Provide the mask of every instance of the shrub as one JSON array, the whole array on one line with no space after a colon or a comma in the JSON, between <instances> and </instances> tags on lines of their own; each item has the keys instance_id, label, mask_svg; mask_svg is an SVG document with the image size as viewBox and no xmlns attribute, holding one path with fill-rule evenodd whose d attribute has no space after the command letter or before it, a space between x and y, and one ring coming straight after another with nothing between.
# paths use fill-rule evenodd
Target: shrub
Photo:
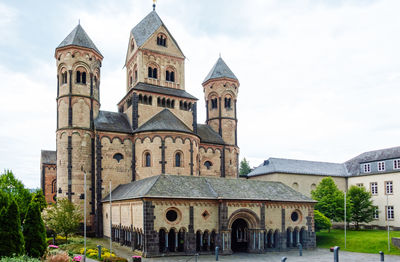
<instances>
[{"instance_id":1,"label":"shrub","mask_svg":"<svg viewBox=\"0 0 400 262\"><path fill-rule=\"evenodd\" d=\"M45 261L48 262L69 262L70 260L70 258L67 252L62 251L60 252L54 253L50 253L46 256Z\"/></svg>"},{"instance_id":2,"label":"shrub","mask_svg":"<svg viewBox=\"0 0 400 262\"><path fill-rule=\"evenodd\" d=\"M7 257L2 257L0 258L0 262L41 262L40 260L36 258L32 258L25 255L21 256Z\"/></svg>"},{"instance_id":3,"label":"shrub","mask_svg":"<svg viewBox=\"0 0 400 262\"><path fill-rule=\"evenodd\" d=\"M21 228L20 215L18 206L15 200L10 196L8 206L4 206L0 208L0 257L5 256L22 255L24 252L24 241Z\"/></svg>"},{"instance_id":4,"label":"shrub","mask_svg":"<svg viewBox=\"0 0 400 262\"><path fill-rule=\"evenodd\" d=\"M125 258L119 257L106 257L108 258L104 258L103 261L104 262L127 262L129 261Z\"/></svg>"},{"instance_id":5,"label":"shrub","mask_svg":"<svg viewBox=\"0 0 400 262\"><path fill-rule=\"evenodd\" d=\"M315 228L316 231L320 231L322 229L330 229L332 225L331 221L325 216L320 212L318 210L314 210L314 214Z\"/></svg>"}]
</instances>

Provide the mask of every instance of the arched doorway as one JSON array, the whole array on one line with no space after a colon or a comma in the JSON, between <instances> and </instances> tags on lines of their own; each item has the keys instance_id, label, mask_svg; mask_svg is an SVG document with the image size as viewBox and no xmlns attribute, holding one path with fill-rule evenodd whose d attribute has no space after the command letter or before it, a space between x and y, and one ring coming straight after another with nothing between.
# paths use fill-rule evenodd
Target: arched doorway
<instances>
[{"instance_id":1,"label":"arched doorway","mask_svg":"<svg viewBox=\"0 0 400 262\"><path fill-rule=\"evenodd\" d=\"M160 229L159 234L159 251L160 253L165 252L166 246L166 233L164 229Z\"/></svg>"},{"instance_id":2,"label":"arched doorway","mask_svg":"<svg viewBox=\"0 0 400 262\"><path fill-rule=\"evenodd\" d=\"M248 238L249 240L248 231L248 224L243 218L239 218L234 221L232 225L231 238L231 248L233 252L246 252L248 248Z\"/></svg>"},{"instance_id":3,"label":"arched doorway","mask_svg":"<svg viewBox=\"0 0 400 262\"><path fill-rule=\"evenodd\" d=\"M175 252L176 238L175 230L173 229L171 229L168 234L168 247L170 252Z\"/></svg>"},{"instance_id":4,"label":"arched doorway","mask_svg":"<svg viewBox=\"0 0 400 262\"><path fill-rule=\"evenodd\" d=\"M185 231L184 229L180 229L178 235L178 252L183 252L184 250L185 235Z\"/></svg>"}]
</instances>

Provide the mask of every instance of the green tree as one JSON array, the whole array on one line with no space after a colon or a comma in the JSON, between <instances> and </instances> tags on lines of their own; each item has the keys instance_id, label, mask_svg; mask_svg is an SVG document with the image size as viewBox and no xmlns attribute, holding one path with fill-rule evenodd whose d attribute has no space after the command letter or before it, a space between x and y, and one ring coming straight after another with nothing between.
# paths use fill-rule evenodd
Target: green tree
<instances>
[{"instance_id":1,"label":"green tree","mask_svg":"<svg viewBox=\"0 0 400 262\"><path fill-rule=\"evenodd\" d=\"M58 199L55 205L50 206L44 210L44 220L47 226L57 234L60 234L66 237L66 241L68 238L68 236L76 232L77 232L78 227L83 218L83 211L79 210L77 206L67 199L63 198L64 199Z\"/></svg>"},{"instance_id":2,"label":"green tree","mask_svg":"<svg viewBox=\"0 0 400 262\"><path fill-rule=\"evenodd\" d=\"M314 214L315 228L316 231L319 231L323 229L328 229L329 231L332 225L330 219L325 216L320 212L318 210L314 210Z\"/></svg>"},{"instance_id":3,"label":"green tree","mask_svg":"<svg viewBox=\"0 0 400 262\"><path fill-rule=\"evenodd\" d=\"M40 207L39 203L32 201L29 206L26 214L23 228L23 232L25 243L25 251L28 256L38 258L42 257L47 247L46 238L46 230L41 215Z\"/></svg>"},{"instance_id":4,"label":"green tree","mask_svg":"<svg viewBox=\"0 0 400 262\"><path fill-rule=\"evenodd\" d=\"M376 208L373 204L371 197L371 193L366 191L364 187L351 186L348 193L352 207L351 217L351 221L355 223L355 229L359 231L359 223L367 223L372 221L374 213Z\"/></svg>"},{"instance_id":5,"label":"green tree","mask_svg":"<svg viewBox=\"0 0 400 262\"><path fill-rule=\"evenodd\" d=\"M315 209L319 211L327 217L335 222L339 222L344 220L344 193L338 189L335 183L331 177L327 177L322 180L315 190L314 189L311 193L313 199L319 202L315 205ZM348 221L351 217L351 204L348 197L346 201L347 211L346 218Z\"/></svg>"},{"instance_id":6,"label":"green tree","mask_svg":"<svg viewBox=\"0 0 400 262\"><path fill-rule=\"evenodd\" d=\"M251 167L250 169L249 161L245 160L247 159L245 158L244 157L240 163L239 174L241 176L245 176L249 173L251 172Z\"/></svg>"},{"instance_id":7,"label":"green tree","mask_svg":"<svg viewBox=\"0 0 400 262\"><path fill-rule=\"evenodd\" d=\"M32 202L34 202L38 203L40 211L41 212L47 207L47 203L43 194L42 190L38 189L37 191L32 194Z\"/></svg>"},{"instance_id":8,"label":"green tree","mask_svg":"<svg viewBox=\"0 0 400 262\"><path fill-rule=\"evenodd\" d=\"M29 189L26 189L22 182L15 177L11 170L5 170L3 174L0 175L0 190L8 194L18 203L20 214L20 221L23 222L25 213L26 213L27 209L32 197L30 192Z\"/></svg>"},{"instance_id":9,"label":"green tree","mask_svg":"<svg viewBox=\"0 0 400 262\"><path fill-rule=\"evenodd\" d=\"M5 256L22 255L24 252L24 239L22 233L21 226L20 215L17 203L14 199L10 197L7 201L7 205L0 208L0 257ZM6 198L6 196L2 191L2 199Z\"/></svg>"}]
</instances>

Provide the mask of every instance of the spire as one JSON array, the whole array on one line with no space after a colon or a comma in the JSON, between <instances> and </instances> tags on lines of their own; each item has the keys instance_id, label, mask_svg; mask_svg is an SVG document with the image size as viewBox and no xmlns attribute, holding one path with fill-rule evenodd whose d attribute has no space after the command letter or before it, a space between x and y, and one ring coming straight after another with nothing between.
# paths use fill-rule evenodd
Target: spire
<instances>
[{"instance_id":1,"label":"spire","mask_svg":"<svg viewBox=\"0 0 400 262\"><path fill-rule=\"evenodd\" d=\"M80 20L79 23L72 31L60 44L56 49L68 46L78 46L87 48L92 49L102 56L100 51L97 48L93 42L84 30L80 24Z\"/></svg>"},{"instance_id":2,"label":"spire","mask_svg":"<svg viewBox=\"0 0 400 262\"><path fill-rule=\"evenodd\" d=\"M206 82L211 79L224 78L228 78L236 80L238 80L237 78L224 61L220 56L217 61L206 77L203 82L203 84Z\"/></svg>"}]
</instances>

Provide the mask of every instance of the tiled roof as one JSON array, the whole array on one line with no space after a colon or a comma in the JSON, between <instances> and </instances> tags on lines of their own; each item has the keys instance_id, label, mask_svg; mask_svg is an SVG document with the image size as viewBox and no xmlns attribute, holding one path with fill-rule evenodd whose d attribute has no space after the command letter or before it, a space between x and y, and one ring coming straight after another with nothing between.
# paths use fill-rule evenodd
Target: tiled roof
<instances>
[{"instance_id":1,"label":"tiled roof","mask_svg":"<svg viewBox=\"0 0 400 262\"><path fill-rule=\"evenodd\" d=\"M41 150L41 163L44 164L56 164L56 151L45 150Z\"/></svg>"},{"instance_id":2,"label":"tiled roof","mask_svg":"<svg viewBox=\"0 0 400 262\"><path fill-rule=\"evenodd\" d=\"M199 135L201 143L221 144L225 144L223 138L209 126L204 124L198 124L197 127L197 134Z\"/></svg>"},{"instance_id":3,"label":"tiled roof","mask_svg":"<svg viewBox=\"0 0 400 262\"><path fill-rule=\"evenodd\" d=\"M167 95L185 98L193 99L198 100L197 98L188 93L184 90L180 89L172 88L165 87L153 85L139 82L138 84L133 87L134 90L145 91L150 92Z\"/></svg>"},{"instance_id":4,"label":"tiled roof","mask_svg":"<svg viewBox=\"0 0 400 262\"><path fill-rule=\"evenodd\" d=\"M391 147L393 148L389 148L365 152L345 162L346 167L348 171L351 175L359 175L360 173L360 164L363 163L383 160L388 159L400 158L400 147Z\"/></svg>"},{"instance_id":5,"label":"tiled roof","mask_svg":"<svg viewBox=\"0 0 400 262\"><path fill-rule=\"evenodd\" d=\"M314 175L333 176L339 176L343 177L348 176L346 168L344 164L333 163L312 161L298 160L278 158L270 158L267 160L265 160L263 164L257 167L247 175L248 177L274 173L300 174Z\"/></svg>"},{"instance_id":6,"label":"tiled roof","mask_svg":"<svg viewBox=\"0 0 400 262\"><path fill-rule=\"evenodd\" d=\"M179 119L169 110L167 109L163 109L163 110L154 116L152 118L135 130L135 134L136 132L157 131L174 131L179 132L192 133L192 131Z\"/></svg>"},{"instance_id":7,"label":"tiled roof","mask_svg":"<svg viewBox=\"0 0 400 262\"><path fill-rule=\"evenodd\" d=\"M144 197L165 198L200 199L222 199L259 200L305 202L316 202L280 182L237 179L215 178L187 176L165 175L156 176L118 186L112 193L112 200L124 200ZM109 195L102 200L109 201Z\"/></svg>"},{"instance_id":8,"label":"tiled roof","mask_svg":"<svg viewBox=\"0 0 400 262\"><path fill-rule=\"evenodd\" d=\"M203 82L204 83L207 81L211 79L222 78L229 78L237 80L236 76L234 74L226 64L221 57L220 57L214 65L211 70L206 77Z\"/></svg>"},{"instance_id":9,"label":"tiled roof","mask_svg":"<svg viewBox=\"0 0 400 262\"><path fill-rule=\"evenodd\" d=\"M163 25L169 34L171 36L172 40L179 50L182 52L179 47L179 46L169 31L156 12L157 11L152 11L131 30L131 32L135 40L138 47L141 47L154 33L159 27Z\"/></svg>"},{"instance_id":10,"label":"tiled roof","mask_svg":"<svg viewBox=\"0 0 400 262\"><path fill-rule=\"evenodd\" d=\"M123 113L112 112L106 111L100 111L97 117L94 121L94 123L96 130L102 131L106 131L124 133L132 133L133 131L128 120L126 115Z\"/></svg>"},{"instance_id":11,"label":"tiled roof","mask_svg":"<svg viewBox=\"0 0 400 262\"><path fill-rule=\"evenodd\" d=\"M59 48L67 46L78 46L92 49L96 51L97 53L101 55L101 53L97 48L93 42L84 30L80 24L78 24L72 31L60 44L57 48Z\"/></svg>"}]
</instances>

